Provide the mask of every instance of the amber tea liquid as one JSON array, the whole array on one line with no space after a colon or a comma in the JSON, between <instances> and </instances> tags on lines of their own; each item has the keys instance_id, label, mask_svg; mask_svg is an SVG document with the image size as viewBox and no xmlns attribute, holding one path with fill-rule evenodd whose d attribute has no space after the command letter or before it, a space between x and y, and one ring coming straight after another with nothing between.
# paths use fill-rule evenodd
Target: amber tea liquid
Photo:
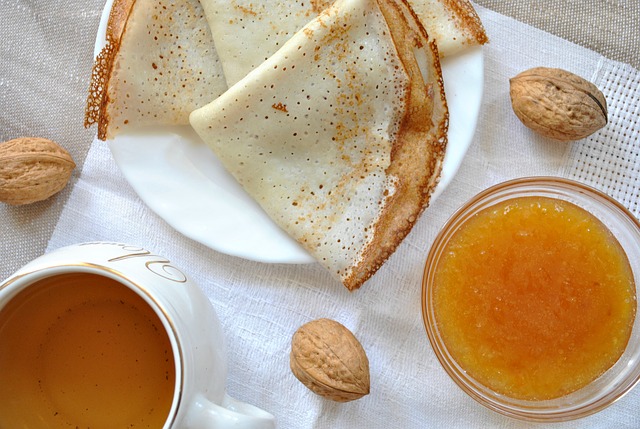
<instances>
[{"instance_id":1,"label":"amber tea liquid","mask_svg":"<svg viewBox=\"0 0 640 429\"><path fill-rule=\"evenodd\" d=\"M161 428L168 418L173 400L176 379L174 358L169 338L158 316L144 300L129 288L112 279L92 274L77 273L60 275L41 280L22 290L0 310L0 429L24 427L35 428Z\"/></svg>"}]
</instances>

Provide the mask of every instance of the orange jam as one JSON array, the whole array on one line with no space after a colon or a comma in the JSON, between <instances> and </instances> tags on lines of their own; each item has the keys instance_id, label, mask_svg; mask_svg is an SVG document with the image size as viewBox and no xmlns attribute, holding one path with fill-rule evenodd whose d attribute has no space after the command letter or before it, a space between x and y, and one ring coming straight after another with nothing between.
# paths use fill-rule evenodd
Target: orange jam
<instances>
[{"instance_id":1,"label":"orange jam","mask_svg":"<svg viewBox=\"0 0 640 429\"><path fill-rule=\"evenodd\" d=\"M436 270L434 288L435 319L447 349L462 368L477 381L500 394L524 400L544 400L563 396L584 387L602 374L619 359L629 340L636 310L635 285L631 268L623 249L607 227L587 211L569 202L547 197L516 197L479 211L457 230L444 250Z\"/></svg>"}]
</instances>

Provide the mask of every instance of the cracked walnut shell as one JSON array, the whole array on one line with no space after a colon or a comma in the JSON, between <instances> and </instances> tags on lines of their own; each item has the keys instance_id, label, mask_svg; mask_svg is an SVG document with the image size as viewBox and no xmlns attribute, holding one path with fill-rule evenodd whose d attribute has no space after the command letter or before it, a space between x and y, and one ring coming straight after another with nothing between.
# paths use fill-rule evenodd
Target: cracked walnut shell
<instances>
[{"instance_id":1,"label":"cracked walnut shell","mask_svg":"<svg viewBox=\"0 0 640 429\"><path fill-rule=\"evenodd\" d=\"M19 205L28 204L46 199L63 189L69 180L75 164L68 152L53 141L37 137L23 137L10 140L0 144L0 201L13 205Z\"/></svg>"},{"instance_id":2,"label":"cracked walnut shell","mask_svg":"<svg viewBox=\"0 0 640 429\"><path fill-rule=\"evenodd\" d=\"M578 140L587 137L607 124L607 110L606 99L602 93L595 85L579 76L561 69L553 68L537 67L525 71L510 79L510 94L513 111L523 124L541 135L557 140L564 141Z\"/></svg>"},{"instance_id":3,"label":"cracked walnut shell","mask_svg":"<svg viewBox=\"0 0 640 429\"><path fill-rule=\"evenodd\" d=\"M307 387L315 393L328 399L340 402L346 402L358 399L369 393L370 387L369 362L362 345L348 329L338 322L328 319L318 319L305 324L298 329L293 336L290 358L290 364L293 374Z\"/></svg>"}]
</instances>

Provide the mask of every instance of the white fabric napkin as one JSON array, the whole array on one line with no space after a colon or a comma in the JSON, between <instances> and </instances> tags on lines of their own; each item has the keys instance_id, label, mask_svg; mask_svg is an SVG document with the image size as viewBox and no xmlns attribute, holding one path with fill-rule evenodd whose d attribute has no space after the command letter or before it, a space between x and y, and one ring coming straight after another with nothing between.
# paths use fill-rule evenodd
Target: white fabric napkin
<instances>
[{"instance_id":1,"label":"white fabric napkin","mask_svg":"<svg viewBox=\"0 0 640 429\"><path fill-rule=\"evenodd\" d=\"M512 420L485 409L462 392L442 370L429 344L421 316L421 279L426 256L434 237L450 215L476 192L503 180L532 175L553 175L575 178L609 192L638 215L640 153L638 114L640 73L630 67L608 60L593 52L483 8L478 8L491 40L484 50L486 79L483 105L474 140L456 178L424 214L402 245L374 277L359 290L351 293L333 280L318 264L292 265L257 263L218 253L180 235L145 206L122 177L106 145L97 141L91 148L80 177L48 245L48 251L75 242L105 240L137 244L168 258L201 285L220 317L226 337L229 362L228 394L275 414L279 428L520 428L534 426ZM510 109L508 78L533 66L561 67L589 79L602 89L609 102L610 122L604 130L580 143L556 143L534 135L520 123ZM290 339L295 330L304 323L322 316L340 321L357 336L369 356L371 376L371 395L350 403L335 403L316 396L295 379L289 368ZM640 428L640 390L636 390L597 415L554 427Z\"/></svg>"}]
</instances>

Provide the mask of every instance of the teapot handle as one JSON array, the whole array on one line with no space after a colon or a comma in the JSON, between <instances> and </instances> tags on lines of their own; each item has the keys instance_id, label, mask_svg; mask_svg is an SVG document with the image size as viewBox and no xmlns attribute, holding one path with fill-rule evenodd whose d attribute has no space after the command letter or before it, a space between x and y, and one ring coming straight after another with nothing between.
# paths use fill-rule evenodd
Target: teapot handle
<instances>
[{"instance_id":1,"label":"teapot handle","mask_svg":"<svg viewBox=\"0 0 640 429\"><path fill-rule=\"evenodd\" d=\"M206 399L203 395L198 395L191 407L187 421L187 428L192 429L275 429L275 419L273 415L255 406L236 400L225 393L221 406Z\"/></svg>"}]
</instances>

